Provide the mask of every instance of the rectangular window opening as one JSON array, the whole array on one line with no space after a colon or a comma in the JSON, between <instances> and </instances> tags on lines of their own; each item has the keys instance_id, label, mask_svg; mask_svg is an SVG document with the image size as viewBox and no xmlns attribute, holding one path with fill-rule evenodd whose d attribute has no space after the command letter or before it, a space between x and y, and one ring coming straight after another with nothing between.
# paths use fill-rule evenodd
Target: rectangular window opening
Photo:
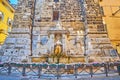
<instances>
[{"instance_id":1,"label":"rectangular window opening","mask_svg":"<svg viewBox=\"0 0 120 80\"><path fill-rule=\"evenodd\" d=\"M58 21L59 17L59 11L53 11L53 21Z\"/></svg>"}]
</instances>

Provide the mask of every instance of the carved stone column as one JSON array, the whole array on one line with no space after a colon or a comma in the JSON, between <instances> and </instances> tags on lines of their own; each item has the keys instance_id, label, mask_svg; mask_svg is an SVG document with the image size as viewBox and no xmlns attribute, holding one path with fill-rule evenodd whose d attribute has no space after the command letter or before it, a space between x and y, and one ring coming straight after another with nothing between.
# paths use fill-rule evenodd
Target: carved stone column
<instances>
[{"instance_id":1,"label":"carved stone column","mask_svg":"<svg viewBox=\"0 0 120 80\"><path fill-rule=\"evenodd\" d=\"M63 50L63 52L67 52L67 42L66 39L67 41L67 36L64 34L63 33L62 38Z\"/></svg>"},{"instance_id":2,"label":"carved stone column","mask_svg":"<svg viewBox=\"0 0 120 80\"><path fill-rule=\"evenodd\" d=\"M50 44L51 42L50 48L50 52L53 53L54 53L54 39L55 35L54 34L50 34Z\"/></svg>"}]
</instances>

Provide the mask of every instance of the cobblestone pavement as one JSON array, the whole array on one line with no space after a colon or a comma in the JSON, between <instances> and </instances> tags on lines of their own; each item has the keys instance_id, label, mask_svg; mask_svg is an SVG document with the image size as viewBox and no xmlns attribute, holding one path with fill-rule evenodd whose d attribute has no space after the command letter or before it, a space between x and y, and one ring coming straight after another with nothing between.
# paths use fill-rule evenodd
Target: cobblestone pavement
<instances>
[{"instance_id":1,"label":"cobblestone pavement","mask_svg":"<svg viewBox=\"0 0 120 80\"><path fill-rule=\"evenodd\" d=\"M28 77L30 78L26 77L17 77L13 76L15 77L9 76L2 75L4 76L0 75L0 80L56 80L58 79L52 78L47 79L43 78L39 78L41 79L36 78L32 78ZM77 79L73 78L69 79L65 78L59 79L58 80L120 80L120 76L113 76L109 77L101 77L87 78L81 78Z\"/></svg>"}]
</instances>

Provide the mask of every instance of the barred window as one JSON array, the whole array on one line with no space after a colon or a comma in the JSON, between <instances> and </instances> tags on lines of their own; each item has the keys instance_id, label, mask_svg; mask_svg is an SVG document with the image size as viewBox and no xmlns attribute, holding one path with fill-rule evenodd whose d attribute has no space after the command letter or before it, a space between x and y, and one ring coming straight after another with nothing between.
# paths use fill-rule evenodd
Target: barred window
<instances>
[{"instance_id":1,"label":"barred window","mask_svg":"<svg viewBox=\"0 0 120 80\"><path fill-rule=\"evenodd\" d=\"M12 19L8 18L8 23L7 21L8 27L8 32L11 32L12 25L13 23Z\"/></svg>"},{"instance_id":2,"label":"barred window","mask_svg":"<svg viewBox=\"0 0 120 80\"><path fill-rule=\"evenodd\" d=\"M0 21L2 21L4 17L3 13L0 11Z\"/></svg>"},{"instance_id":3,"label":"barred window","mask_svg":"<svg viewBox=\"0 0 120 80\"><path fill-rule=\"evenodd\" d=\"M12 19L8 18L8 24L7 22L8 26L12 26L12 22L13 24Z\"/></svg>"}]
</instances>

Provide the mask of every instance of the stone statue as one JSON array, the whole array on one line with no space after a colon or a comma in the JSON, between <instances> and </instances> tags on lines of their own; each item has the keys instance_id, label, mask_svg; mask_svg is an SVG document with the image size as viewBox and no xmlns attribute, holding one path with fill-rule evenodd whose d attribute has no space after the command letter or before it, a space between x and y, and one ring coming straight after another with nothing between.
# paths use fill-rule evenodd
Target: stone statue
<instances>
[{"instance_id":1,"label":"stone statue","mask_svg":"<svg viewBox=\"0 0 120 80\"><path fill-rule=\"evenodd\" d=\"M55 54L60 54L62 51L61 42L58 40L55 47Z\"/></svg>"}]
</instances>

